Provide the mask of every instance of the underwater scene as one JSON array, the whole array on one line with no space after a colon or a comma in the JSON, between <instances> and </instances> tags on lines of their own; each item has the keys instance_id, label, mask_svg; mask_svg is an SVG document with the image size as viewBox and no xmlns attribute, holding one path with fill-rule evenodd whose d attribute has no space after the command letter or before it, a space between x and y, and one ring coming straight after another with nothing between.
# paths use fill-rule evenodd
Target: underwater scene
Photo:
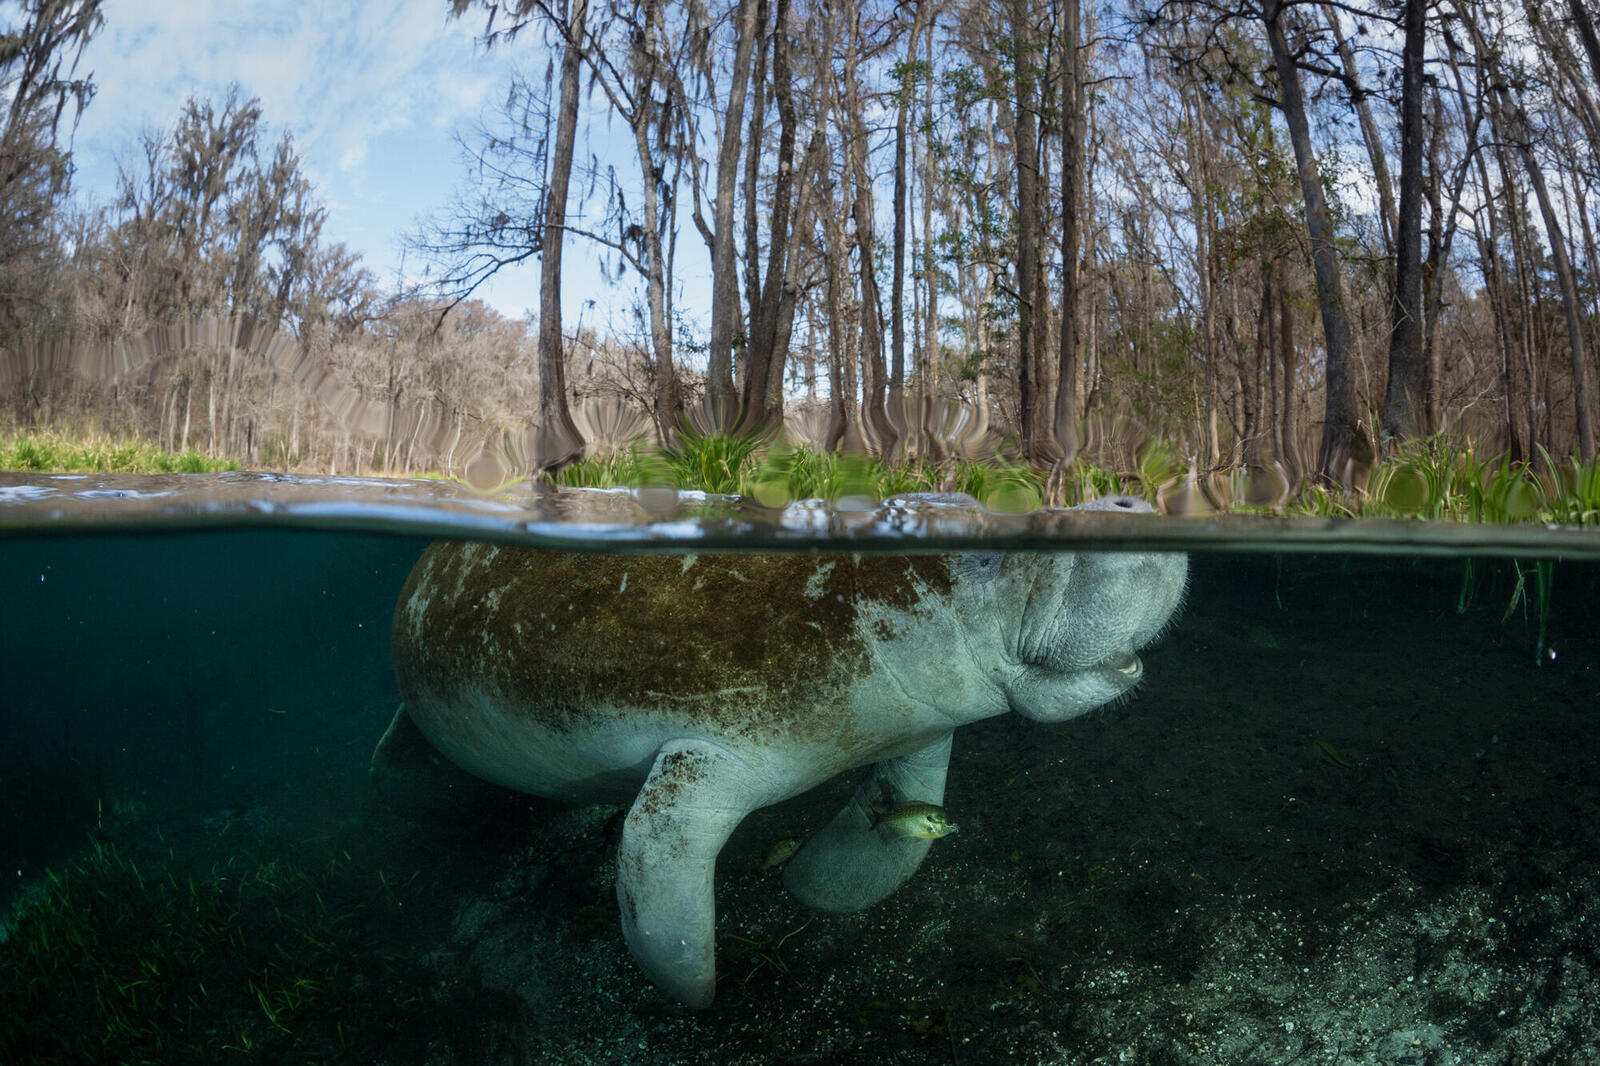
<instances>
[{"instance_id":1,"label":"underwater scene","mask_svg":"<svg viewBox=\"0 0 1600 1066\"><path fill-rule=\"evenodd\" d=\"M1572 1063L1600 1061L1600 890L1600 571L1594 541L1536 527L1456 536L1421 524L1223 524L1145 516L1131 500L1012 521L944 496L861 509L795 505L777 516L721 508L716 498L563 491L530 510L468 495L440 507L421 483L330 484L309 479L65 479L5 474L0 513L0 1063L1149 1063Z\"/></svg>"}]
</instances>

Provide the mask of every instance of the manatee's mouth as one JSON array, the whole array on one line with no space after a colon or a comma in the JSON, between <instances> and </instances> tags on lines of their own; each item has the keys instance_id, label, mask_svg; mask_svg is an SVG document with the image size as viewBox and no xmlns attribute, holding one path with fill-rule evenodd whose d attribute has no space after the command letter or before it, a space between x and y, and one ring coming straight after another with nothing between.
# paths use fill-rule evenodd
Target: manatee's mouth
<instances>
[{"instance_id":1,"label":"manatee's mouth","mask_svg":"<svg viewBox=\"0 0 1600 1066\"><path fill-rule=\"evenodd\" d=\"M1114 653L1100 662L1098 666L1103 669L1112 670L1131 679L1136 679L1141 676L1143 668L1142 663L1138 656L1131 651Z\"/></svg>"}]
</instances>

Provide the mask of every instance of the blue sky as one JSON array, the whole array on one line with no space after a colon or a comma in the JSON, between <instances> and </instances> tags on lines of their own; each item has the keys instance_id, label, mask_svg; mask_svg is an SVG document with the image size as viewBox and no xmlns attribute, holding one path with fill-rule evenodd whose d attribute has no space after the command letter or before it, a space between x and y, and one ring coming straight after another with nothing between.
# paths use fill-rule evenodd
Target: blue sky
<instances>
[{"instance_id":1,"label":"blue sky","mask_svg":"<svg viewBox=\"0 0 1600 1066\"><path fill-rule=\"evenodd\" d=\"M504 95L508 72L517 61L542 72L544 60L534 33L486 55L474 40L484 25L480 11L449 21L447 0L329 3L323 0L106 0L104 27L87 49L79 71L91 71L99 90L78 128L75 143L78 194L108 199L114 194L117 158L133 159L140 131L170 129L190 93L220 98L233 81L261 100L272 143L285 128L293 132L307 172L329 208L324 235L361 252L369 269L391 285L401 265L401 236L422 215L445 208L467 175L453 134L467 130ZM513 317L537 305L537 262L496 279L480 293L492 306ZM583 301L568 295L563 313L569 332ZM565 258L582 281L582 250L569 246ZM412 275L422 267L413 254L405 264ZM592 284L567 287L593 295Z\"/></svg>"}]
</instances>

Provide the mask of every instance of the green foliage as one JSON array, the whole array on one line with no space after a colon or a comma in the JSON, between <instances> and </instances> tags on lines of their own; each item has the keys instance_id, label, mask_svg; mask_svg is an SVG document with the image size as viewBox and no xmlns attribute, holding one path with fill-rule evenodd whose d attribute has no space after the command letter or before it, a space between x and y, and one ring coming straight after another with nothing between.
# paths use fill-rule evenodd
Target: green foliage
<instances>
[{"instance_id":1,"label":"green foliage","mask_svg":"<svg viewBox=\"0 0 1600 1066\"><path fill-rule=\"evenodd\" d=\"M1150 503L1156 503L1156 491L1162 486L1171 484L1183 476L1185 471L1183 461L1172 448L1158 443L1150 443L1140 451L1138 477L1140 490L1132 494L1141 495ZM1118 491L1123 492L1131 491L1123 485Z\"/></svg>"},{"instance_id":2,"label":"green foliage","mask_svg":"<svg viewBox=\"0 0 1600 1066\"><path fill-rule=\"evenodd\" d=\"M710 493L737 494L758 461L757 451L764 441L758 435L697 434L684 430L675 445L664 450L662 454L674 482L681 489L698 489Z\"/></svg>"},{"instance_id":3,"label":"green foliage","mask_svg":"<svg viewBox=\"0 0 1600 1066\"><path fill-rule=\"evenodd\" d=\"M1600 525L1600 461L1583 463L1575 459L1564 466L1556 464L1541 446L1539 450L1553 490L1545 494L1539 514L1541 520L1574 525Z\"/></svg>"},{"instance_id":4,"label":"green foliage","mask_svg":"<svg viewBox=\"0 0 1600 1066\"><path fill-rule=\"evenodd\" d=\"M986 507L997 512L1024 513L1037 509L1045 495L1044 477L1025 463L997 459L990 461L963 461L956 464L954 482L955 490L970 495L984 503Z\"/></svg>"},{"instance_id":5,"label":"green foliage","mask_svg":"<svg viewBox=\"0 0 1600 1066\"><path fill-rule=\"evenodd\" d=\"M988 461L957 460L938 463L924 461L895 465L885 464L880 458L850 453L822 453L806 447L792 449L775 448L766 454L739 490L765 506L780 507L799 499L821 499L833 502L852 497L876 501L907 492L961 492L972 496L994 511L1022 513L1038 509L1045 496L1045 476L1025 465L999 459Z\"/></svg>"},{"instance_id":6,"label":"green foliage","mask_svg":"<svg viewBox=\"0 0 1600 1066\"><path fill-rule=\"evenodd\" d=\"M1521 606L1524 625L1529 621L1530 607L1537 620L1536 664L1542 666L1546 662L1551 599L1553 593L1555 564L1554 560L1538 560L1526 567L1520 560L1475 560L1468 556L1463 562L1463 573L1458 596L1457 613L1466 613L1482 585L1492 594L1509 567L1512 586L1506 598L1507 605L1501 617L1501 625L1508 624ZM1534 579L1530 590L1528 579L1530 575Z\"/></svg>"},{"instance_id":7,"label":"green foliage","mask_svg":"<svg viewBox=\"0 0 1600 1066\"><path fill-rule=\"evenodd\" d=\"M1520 604L1526 621L1530 596L1527 590L1527 577L1531 574L1535 579L1532 597L1538 622L1538 635L1535 653L1537 664L1543 665L1547 640L1550 600L1554 583L1554 560L1539 560L1530 568L1524 568L1520 562L1514 563L1516 572L1515 585L1502 620L1502 624L1509 620Z\"/></svg>"},{"instance_id":8,"label":"green foliage","mask_svg":"<svg viewBox=\"0 0 1600 1066\"><path fill-rule=\"evenodd\" d=\"M627 450L600 456L586 456L556 472L554 479L557 484L574 487L627 487L651 484L675 484L674 473L660 453L630 445Z\"/></svg>"},{"instance_id":9,"label":"green foliage","mask_svg":"<svg viewBox=\"0 0 1600 1066\"><path fill-rule=\"evenodd\" d=\"M583 458L554 473L555 483L571 487L631 487L651 485L746 496L765 506L780 507L800 499L884 498L907 492L962 492L998 512L1028 512L1050 501L1071 505L1107 495L1132 494L1157 504L1159 491L1180 481L1187 472L1186 460L1174 449L1156 442L1139 450L1137 470L1113 471L1079 459L1058 485L1050 484L1048 472L1002 458L887 464L879 457L773 444L769 436L684 433L670 450L640 444L608 455ZM1456 447L1440 436L1405 444L1373 467L1364 490L1352 494L1307 480L1282 508L1233 504L1230 511L1328 517L1378 517L1497 523L1537 522L1600 527L1600 463L1559 462L1541 448L1538 461L1514 463L1502 455L1480 460L1471 446ZM0 437L0 469L64 472L204 472L240 469L233 461L212 459L193 450L172 454L147 443L39 432ZM1238 488L1222 478L1222 494Z\"/></svg>"},{"instance_id":10,"label":"green foliage","mask_svg":"<svg viewBox=\"0 0 1600 1066\"><path fill-rule=\"evenodd\" d=\"M1131 479L1125 479L1113 472L1084 462L1078 462L1068 473L1068 484L1065 491L1067 502L1074 504L1089 500L1123 493Z\"/></svg>"},{"instance_id":11,"label":"green foliage","mask_svg":"<svg viewBox=\"0 0 1600 1066\"><path fill-rule=\"evenodd\" d=\"M33 432L0 437L0 469L23 471L145 473L199 473L240 469L235 461L210 458L197 451L167 452L146 441L117 441L102 437L74 438L52 432Z\"/></svg>"},{"instance_id":12,"label":"green foliage","mask_svg":"<svg viewBox=\"0 0 1600 1066\"><path fill-rule=\"evenodd\" d=\"M800 499L881 499L907 492L962 492L998 512L1026 513L1050 501L1070 505L1109 495L1129 494L1159 505L1161 491L1179 483L1188 473L1188 461L1174 449L1155 441L1139 450L1136 470L1109 470L1080 459L1052 486L1048 472L1002 458L888 464L878 457L848 453L825 454L809 447L765 446L760 439L688 435L669 452L637 451L575 463L556 476L561 484L605 487L669 483L679 488L743 495L774 509ZM1353 494L1309 480L1280 508L1233 503L1231 511L1340 518L1373 517L1500 523L1533 521L1600 527L1600 464L1558 463L1543 452L1539 463L1513 463L1503 457L1479 460L1471 447L1457 448L1438 436L1409 444L1375 465L1364 490ZM1223 495L1240 491L1240 478L1213 480Z\"/></svg>"},{"instance_id":13,"label":"green foliage","mask_svg":"<svg viewBox=\"0 0 1600 1066\"><path fill-rule=\"evenodd\" d=\"M1562 465L1540 449L1542 463L1513 463L1504 456L1479 461L1471 447L1455 448L1436 436L1406 445L1375 468L1360 507L1348 506L1346 511L1368 517L1391 517L1497 523L1536 521L1572 525L1600 525L1600 464L1585 464L1575 458Z\"/></svg>"},{"instance_id":14,"label":"green foliage","mask_svg":"<svg viewBox=\"0 0 1600 1066\"><path fill-rule=\"evenodd\" d=\"M1537 522L1581 526L1600 526L1600 464L1585 464L1575 458L1559 464L1541 449L1541 463L1513 462L1503 455L1480 460L1472 447L1456 448L1438 436L1405 444L1373 467L1364 490L1352 494L1308 480L1283 508L1235 506L1237 512L1344 518L1380 518L1487 523Z\"/></svg>"},{"instance_id":15,"label":"green foliage","mask_svg":"<svg viewBox=\"0 0 1600 1066\"><path fill-rule=\"evenodd\" d=\"M781 507L794 500L818 498L833 501L849 497L870 497L875 500L883 498L880 491L884 467L882 461L874 457L850 453L823 453L803 446L795 449L775 448L763 457L746 483L749 494L764 506Z\"/></svg>"},{"instance_id":16,"label":"green foliage","mask_svg":"<svg viewBox=\"0 0 1600 1066\"><path fill-rule=\"evenodd\" d=\"M371 948L378 938L362 926L399 923L401 902L382 870L357 871L348 853L317 870L235 856L200 873L186 871L169 855L164 865L136 863L112 846L94 842L90 851L60 872L53 872L20 902L8 935L0 944L0 1017L26 1020L25 1024L0 1026L0 1061L154 1063L288 1060L290 1056L353 1059L412 1032L421 980L398 969L404 964Z\"/></svg>"},{"instance_id":17,"label":"green foliage","mask_svg":"<svg viewBox=\"0 0 1600 1066\"><path fill-rule=\"evenodd\" d=\"M1155 435L1179 438L1184 428L1201 418L1203 389L1199 362L1193 355L1200 347L1199 335L1193 324L1184 315L1156 321L1149 326L1131 332L1117 328L1104 356L1108 385L1130 401L1134 416Z\"/></svg>"}]
</instances>

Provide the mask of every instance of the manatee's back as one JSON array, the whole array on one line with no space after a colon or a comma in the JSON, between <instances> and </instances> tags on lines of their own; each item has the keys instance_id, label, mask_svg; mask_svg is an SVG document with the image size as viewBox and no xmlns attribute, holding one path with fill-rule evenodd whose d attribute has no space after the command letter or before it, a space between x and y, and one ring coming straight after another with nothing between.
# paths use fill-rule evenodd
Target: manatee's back
<instances>
[{"instance_id":1,"label":"manatee's back","mask_svg":"<svg viewBox=\"0 0 1600 1066\"><path fill-rule=\"evenodd\" d=\"M625 713L717 733L769 737L796 730L796 708L812 708L807 728L817 728L815 707L860 666L864 651L857 627L858 596L909 603L948 575L944 562L933 557L863 560L802 554L587 555L476 543L438 542L426 549L401 595L393 628L394 661L401 692L410 706L460 704L468 691L495 700L505 715L569 732L595 726L597 716ZM471 731L471 715L459 707L450 727Z\"/></svg>"}]
</instances>

